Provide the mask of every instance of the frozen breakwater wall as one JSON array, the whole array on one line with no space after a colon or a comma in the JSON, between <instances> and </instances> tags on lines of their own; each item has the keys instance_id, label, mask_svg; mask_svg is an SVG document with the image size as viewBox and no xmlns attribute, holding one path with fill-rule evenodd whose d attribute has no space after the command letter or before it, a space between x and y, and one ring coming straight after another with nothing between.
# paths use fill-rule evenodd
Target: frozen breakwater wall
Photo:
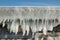
<instances>
[{"instance_id":1,"label":"frozen breakwater wall","mask_svg":"<svg viewBox=\"0 0 60 40\"><path fill-rule=\"evenodd\" d=\"M45 6L42 6L38 7L0 7L0 17L3 18L13 18L11 17L16 18L25 19L23 18L27 19L31 19L29 18L34 19L57 19L55 18L59 19L60 17L60 7L58 6L56 7L52 6L48 7L50 6L47 6L43 7Z\"/></svg>"},{"instance_id":2,"label":"frozen breakwater wall","mask_svg":"<svg viewBox=\"0 0 60 40\"><path fill-rule=\"evenodd\" d=\"M43 34L46 35L48 30L51 31L53 31L53 27L58 26L56 25L60 24L60 7L58 6L54 7L56 6L47 6L43 7L45 6L33 7L19 7L17 6L13 7L0 7L0 23L2 23L2 27L4 27L7 23L7 29L11 32L15 32L13 33L17 34L19 26L20 24L23 32L23 36L24 36L26 31L27 31L27 35L29 35L30 27L32 31L32 36L33 36L35 32L40 31L44 30L43 31Z\"/></svg>"}]
</instances>

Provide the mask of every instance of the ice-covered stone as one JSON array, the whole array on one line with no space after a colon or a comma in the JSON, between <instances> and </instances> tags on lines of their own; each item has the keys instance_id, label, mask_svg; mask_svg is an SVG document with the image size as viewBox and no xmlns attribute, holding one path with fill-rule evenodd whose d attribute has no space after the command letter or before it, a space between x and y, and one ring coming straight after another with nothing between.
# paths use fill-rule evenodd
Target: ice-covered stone
<instances>
[{"instance_id":1,"label":"ice-covered stone","mask_svg":"<svg viewBox=\"0 0 60 40\"><path fill-rule=\"evenodd\" d=\"M43 34L44 32L45 36L48 30L51 31L53 30L53 26L54 27L58 24L60 23L60 7L55 7L51 6L53 7L47 7L49 6L44 7L40 6L42 7L0 7L0 24L2 22L4 28L5 24L6 20L7 20L7 27L10 31L11 32L15 32L13 33L17 34L19 25L21 25L21 27L23 31L23 35L25 35L26 30L27 32L27 36L29 33L30 28L29 30L30 27L33 33L33 36L36 31L40 31L43 30ZM12 20L10 19L14 20L10 22L10 21L6 19L8 19ZM18 22L17 18L20 18L18 19L22 21L19 21ZM49 19L51 22L50 24L48 21ZM38 22L35 21L36 19L37 21ZM38 20L41 19L40 21ZM25 19L26 19L26 20L25 21ZM44 20L45 20L45 21L44 22ZM53 22L53 20L54 20L54 21Z\"/></svg>"}]
</instances>

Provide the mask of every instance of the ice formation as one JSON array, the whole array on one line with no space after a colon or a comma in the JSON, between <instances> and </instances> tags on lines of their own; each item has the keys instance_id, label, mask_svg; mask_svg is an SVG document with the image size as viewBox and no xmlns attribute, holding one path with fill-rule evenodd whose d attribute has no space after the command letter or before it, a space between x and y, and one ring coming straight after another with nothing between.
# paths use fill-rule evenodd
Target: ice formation
<instances>
[{"instance_id":1,"label":"ice formation","mask_svg":"<svg viewBox=\"0 0 60 40\"><path fill-rule=\"evenodd\" d=\"M44 32L45 36L48 30L52 31L53 30L53 26L54 28L58 23L59 25L60 19L60 7L0 7L0 23L2 23L4 28L5 24L7 24L7 29L11 31L9 32L15 32L13 33L17 34L19 25L21 25L21 27L23 31L23 36L24 36L26 31L27 31L27 35L29 35L30 27L34 36L34 33L38 31L42 31L43 29L43 34Z\"/></svg>"},{"instance_id":2,"label":"ice formation","mask_svg":"<svg viewBox=\"0 0 60 40\"><path fill-rule=\"evenodd\" d=\"M2 25L4 28L5 24L6 19L3 20L3 25Z\"/></svg>"},{"instance_id":3,"label":"ice formation","mask_svg":"<svg viewBox=\"0 0 60 40\"><path fill-rule=\"evenodd\" d=\"M23 19L22 24L23 36L25 35L26 29L25 21Z\"/></svg>"}]
</instances>

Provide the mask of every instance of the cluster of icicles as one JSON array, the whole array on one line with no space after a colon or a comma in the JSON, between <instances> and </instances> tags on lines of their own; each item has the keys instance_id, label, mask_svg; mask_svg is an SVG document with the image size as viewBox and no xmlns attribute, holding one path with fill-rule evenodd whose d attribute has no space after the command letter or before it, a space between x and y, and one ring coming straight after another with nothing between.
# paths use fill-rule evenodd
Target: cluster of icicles
<instances>
[{"instance_id":1,"label":"cluster of icicles","mask_svg":"<svg viewBox=\"0 0 60 40\"><path fill-rule=\"evenodd\" d=\"M23 35L25 35L26 30L27 32L27 36L29 33L30 29L30 27L33 33L33 36L35 32L43 30L43 32L46 36L47 30L52 31L54 26L56 26L58 23L58 19L51 19L47 20L43 19L21 19L17 18L19 19L2 19L1 18L0 23L2 22L4 28L5 24L7 24L7 29L11 31L9 32L15 32L13 33L17 34L19 25L21 25L21 27L23 31Z\"/></svg>"}]
</instances>

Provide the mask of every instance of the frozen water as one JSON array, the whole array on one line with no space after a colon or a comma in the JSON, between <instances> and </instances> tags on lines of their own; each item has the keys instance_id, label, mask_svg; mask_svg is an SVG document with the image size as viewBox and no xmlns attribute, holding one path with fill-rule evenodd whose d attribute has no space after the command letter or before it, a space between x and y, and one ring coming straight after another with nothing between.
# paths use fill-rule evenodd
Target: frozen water
<instances>
[{"instance_id":1,"label":"frozen water","mask_svg":"<svg viewBox=\"0 0 60 40\"><path fill-rule=\"evenodd\" d=\"M60 23L60 7L0 7L0 24L2 22L3 25L3 28L5 26L5 22L7 24L7 27L10 30L10 32L14 32L16 35L18 31L18 28L20 24L23 31L23 37L25 35L25 32L27 31L27 35L29 34L30 28L30 27L33 33L33 36L36 31L40 31L43 30L44 35L46 35L47 31L50 30L51 31L53 30L53 27L55 27L56 25ZM19 18L19 20L16 19ZM49 22L49 19L51 22ZM13 20L12 22L11 20ZM53 22L52 20L54 20ZM41 19L41 20L38 20ZM8 20L7 19L8 19ZM7 21L6 21L7 20ZM20 21L19 21L20 20ZM37 20L37 21L36 20ZM6 22L7 22L7 23Z\"/></svg>"},{"instance_id":2,"label":"frozen water","mask_svg":"<svg viewBox=\"0 0 60 40\"><path fill-rule=\"evenodd\" d=\"M3 20L3 25L2 25L4 28L5 24L6 19Z\"/></svg>"},{"instance_id":3,"label":"frozen water","mask_svg":"<svg viewBox=\"0 0 60 40\"><path fill-rule=\"evenodd\" d=\"M15 32L13 33L17 34L19 25L19 21L17 20L13 20L12 24L11 25L10 32Z\"/></svg>"},{"instance_id":4,"label":"frozen water","mask_svg":"<svg viewBox=\"0 0 60 40\"><path fill-rule=\"evenodd\" d=\"M25 21L23 19L22 24L23 36L25 35L26 29Z\"/></svg>"}]
</instances>

